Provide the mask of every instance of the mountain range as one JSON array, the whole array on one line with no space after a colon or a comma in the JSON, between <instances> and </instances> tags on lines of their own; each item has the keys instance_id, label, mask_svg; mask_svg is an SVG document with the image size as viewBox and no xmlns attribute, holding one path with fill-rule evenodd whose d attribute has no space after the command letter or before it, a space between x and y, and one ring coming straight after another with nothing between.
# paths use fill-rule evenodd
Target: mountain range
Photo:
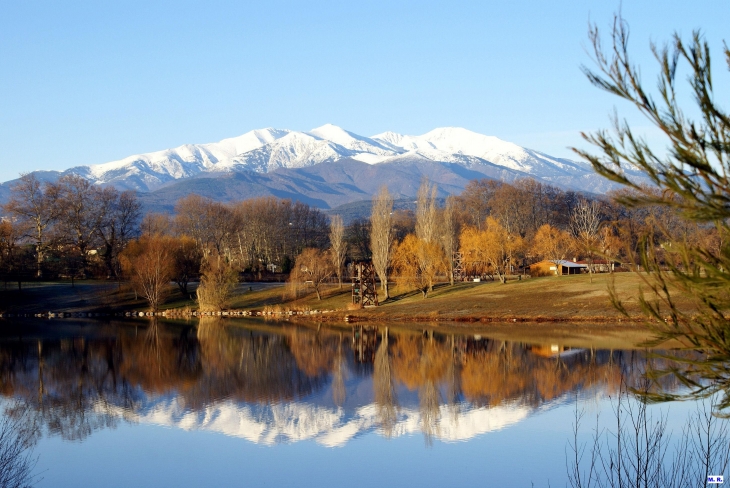
<instances>
[{"instance_id":1,"label":"mountain range","mask_svg":"<svg viewBox=\"0 0 730 488\"><path fill-rule=\"evenodd\" d=\"M40 179L52 181L66 174L80 175L100 185L112 185L120 189L138 191L145 206L159 210L171 208L179 197L195 193L223 201L269 195L301 201L325 209L357 201L368 200L384 183L397 198L414 197L423 176L438 184L440 196L461 192L470 179L490 178L508 182L527 176L565 189L602 194L614 185L595 173L589 164L555 157L489 136L454 127L438 128L419 136L412 136L386 132L369 137L362 136L330 124L305 132L267 128L255 130L216 143L183 145L176 148L130 156L120 160L96 165L74 167L64 171L44 171L36 173ZM0 201L6 200L11 181L0 185Z\"/></svg>"}]
</instances>

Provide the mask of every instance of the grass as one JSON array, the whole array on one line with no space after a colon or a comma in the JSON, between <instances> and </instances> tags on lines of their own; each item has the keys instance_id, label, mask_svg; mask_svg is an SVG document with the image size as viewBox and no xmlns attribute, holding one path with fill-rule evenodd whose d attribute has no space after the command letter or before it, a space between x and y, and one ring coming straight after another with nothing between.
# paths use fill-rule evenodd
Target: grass
<instances>
[{"instance_id":1,"label":"grass","mask_svg":"<svg viewBox=\"0 0 730 488\"><path fill-rule=\"evenodd\" d=\"M641 317L638 296L643 282L637 273L595 274L591 283L588 275L534 278L509 281L505 284L495 282L438 284L425 300L421 294L396 285L392 287L392 298L375 307L362 310L347 310L351 299L349 286L328 285L324 288L322 300L317 300L314 292L295 300L285 298L285 286L278 284L254 283L239 284L229 307L233 309L284 311L293 310L338 310L337 318L348 315L360 320L443 321L447 320L470 321L488 320L565 321L613 321L622 317L609 300L609 286L612 281L619 298L632 316ZM0 312L36 313L47 311L114 311L147 310L146 301L136 298L128 286L105 282L79 281L72 287L70 283L41 283L25 284L22 291L11 288L0 291ZM190 287L188 296L184 296L174 287L162 309L196 309L193 283ZM691 309L692 303L690 297L679 297L682 308Z\"/></svg>"},{"instance_id":2,"label":"grass","mask_svg":"<svg viewBox=\"0 0 730 488\"><path fill-rule=\"evenodd\" d=\"M532 278L523 280L513 280L503 284L497 282L459 283L452 286L445 284L437 286L427 299L423 299L419 293L403 293L396 287L394 299L386 302L375 311L363 311L367 314L382 314L391 318L431 317L442 320L446 319L483 318L505 319L509 318L565 320L575 319L586 320L593 318L617 319L622 317L610 301L609 286L612 282L618 296L630 314L637 317L641 316L639 297L643 282L637 273L618 273L613 275L605 274L594 275L592 284L588 275ZM680 297L680 306L691 309L691 299Z\"/></svg>"}]
</instances>

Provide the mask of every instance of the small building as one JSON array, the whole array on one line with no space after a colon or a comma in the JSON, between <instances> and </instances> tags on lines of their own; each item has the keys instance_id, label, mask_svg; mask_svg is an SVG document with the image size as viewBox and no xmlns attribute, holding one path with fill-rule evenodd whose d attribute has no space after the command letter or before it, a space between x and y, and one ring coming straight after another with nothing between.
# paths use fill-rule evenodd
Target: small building
<instances>
[{"instance_id":1,"label":"small building","mask_svg":"<svg viewBox=\"0 0 730 488\"><path fill-rule=\"evenodd\" d=\"M601 273L613 271L621 264L614 261L609 261L602 259L594 259L591 264L586 260L580 260L576 262L579 264L583 264L587 266L592 265L593 269L593 272Z\"/></svg>"},{"instance_id":2,"label":"small building","mask_svg":"<svg viewBox=\"0 0 730 488\"><path fill-rule=\"evenodd\" d=\"M582 270L587 269L587 265L565 260L549 261L551 260L544 260L530 265L530 274L532 277L560 275L581 274Z\"/></svg>"}]
</instances>

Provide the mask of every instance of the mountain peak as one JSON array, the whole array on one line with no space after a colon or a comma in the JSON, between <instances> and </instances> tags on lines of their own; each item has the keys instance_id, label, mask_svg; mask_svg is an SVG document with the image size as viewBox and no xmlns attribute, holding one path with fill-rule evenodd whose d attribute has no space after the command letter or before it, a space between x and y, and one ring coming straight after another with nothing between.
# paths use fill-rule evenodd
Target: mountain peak
<instances>
[{"instance_id":1,"label":"mountain peak","mask_svg":"<svg viewBox=\"0 0 730 488\"><path fill-rule=\"evenodd\" d=\"M411 164L447 163L468 168L475 179L480 173L510 181L516 177L529 176L552 183L563 181L570 186L585 189L581 179L596 176L590 167L530 150L492 136L488 136L460 127L439 127L419 136L405 135L388 131L368 138L328 122L307 132L270 128L252 130L241 135L206 144L186 144L170 149L136 155L112 162L66 170L87 178L95 183L142 191L151 191L177 180L189 178L204 173L241 172L267 173L281 169L304 168L348 158L372 165L388 163L393 167Z\"/></svg>"}]
</instances>

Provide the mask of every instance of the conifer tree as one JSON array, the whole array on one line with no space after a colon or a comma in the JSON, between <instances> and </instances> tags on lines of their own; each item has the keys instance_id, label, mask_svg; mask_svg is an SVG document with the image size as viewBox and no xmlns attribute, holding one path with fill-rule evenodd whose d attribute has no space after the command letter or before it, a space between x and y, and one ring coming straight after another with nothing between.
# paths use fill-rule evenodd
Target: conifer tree
<instances>
[{"instance_id":1,"label":"conifer tree","mask_svg":"<svg viewBox=\"0 0 730 488\"><path fill-rule=\"evenodd\" d=\"M730 227L730 116L717 102L714 91L709 44L697 30L687 42L675 33L671 42L661 46L652 44L651 48L660 68L656 94L647 90L629 53L629 25L619 16L615 16L613 25L610 49L604 49L598 27L592 26L589 35L595 55L596 71L584 67L584 72L593 85L631 103L664 135L666 145L654 147L636 133L626 121L614 116L612 133L604 130L582 136L599 150L597 154L579 149L573 149L589 161L598 173L631 189L618 201L632 207L655 205L674 211L681 219L713 231L723 244L712 247L701 241L690 241L661 226L645 236L639 247L640 264L650 273L643 275L651 292L640 297L645 312L654 319L649 324L658 337L656 343L679 342L687 349L699 350L706 354L704 362L687 361L673 372L693 390L692 396L709 396L719 391L724 393L720 407L730 407L730 370L727 365L730 354ZM694 107L683 106L678 95L681 73L687 73L690 92L694 99ZM631 179L626 170L640 169L651 180L652 185L643 185ZM694 300L696 311L690 313L676 305L678 294ZM658 249L670 247L678 259L663 261ZM724 60L730 67L730 51L725 45ZM615 305L625 312L620 302L614 298Z\"/></svg>"}]
</instances>

